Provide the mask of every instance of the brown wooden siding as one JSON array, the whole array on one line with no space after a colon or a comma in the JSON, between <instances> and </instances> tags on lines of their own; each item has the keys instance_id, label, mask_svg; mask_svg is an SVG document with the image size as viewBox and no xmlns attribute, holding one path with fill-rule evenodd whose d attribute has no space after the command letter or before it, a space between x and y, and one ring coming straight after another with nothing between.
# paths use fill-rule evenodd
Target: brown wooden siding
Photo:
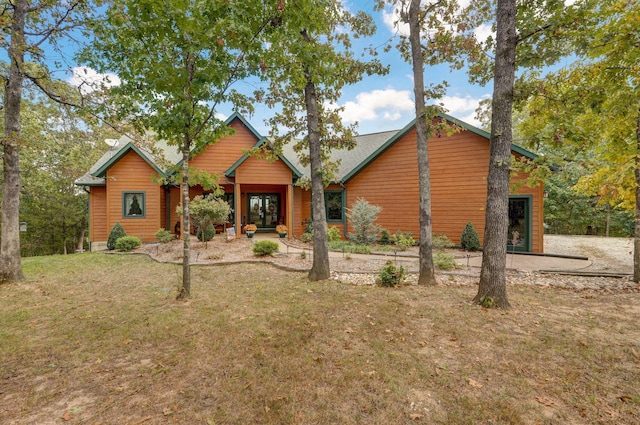
<instances>
[{"instance_id":1,"label":"brown wooden siding","mask_svg":"<svg viewBox=\"0 0 640 425\"><path fill-rule=\"evenodd\" d=\"M234 164L243 155L242 151L252 147L256 144L257 139L239 120L235 120L229 125L235 130L235 134L228 136L222 138L216 142L206 147L203 152L194 157L190 162L190 166L207 172L213 174L217 174L219 178L218 183L222 184L226 183L224 176L224 172Z\"/></svg>"},{"instance_id":2,"label":"brown wooden siding","mask_svg":"<svg viewBox=\"0 0 640 425\"><path fill-rule=\"evenodd\" d=\"M489 147L487 139L468 131L463 131L451 136L430 138L428 148L431 184L433 234L444 233L456 243L460 242L460 235L467 222L471 221L482 239L484 231L488 165L489 161ZM351 208L357 198L364 198L371 204L381 206L382 210L378 217L378 223L392 233L398 230L412 232L415 237L419 236L419 190L417 160L416 133L413 129L383 154L346 184L347 190L347 207ZM533 251L542 252L542 188L523 188L516 193L533 195L532 246ZM347 231L352 231L350 224Z\"/></svg>"},{"instance_id":3,"label":"brown wooden siding","mask_svg":"<svg viewBox=\"0 0 640 425\"><path fill-rule=\"evenodd\" d=\"M170 226L169 230L173 233L175 233L175 224L182 219L178 216L177 211L178 206L181 204L181 191L179 187L171 187L169 191L169 196Z\"/></svg>"},{"instance_id":4,"label":"brown wooden siding","mask_svg":"<svg viewBox=\"0 0 640 425\"><path fill-rule=\"evenodd\" d=\"M309 191L308 191L296 186L293 189L293 218L292 228L293 230L293 236L298 238L301 236L304 229L302 223L305 217L305 212L303 209L303 198L309 196Z\"/></svg>"},{"instance_id":5,"label":"brown wooden siding","mask_svg":"<svg viewBox=\"0 0 640 425\"><path fill-rule=\"evenodd\" d=\"M164 206L161 202L162 187L151 180L156 173L136 152L130 151L107 171L108 190L107 199L107 220L109 228L119 221L128 235L139 237L144 242L154 241L157 230L166 225L161 222L161 211ZM129 218L123 217L122 203L123 192L145 191L145 218Z\"/></svg>"},{"instance_id":6,"label":"brown wooden siding","mask_svg":"<svg viewBox=\"0 0 640 425\"><path fill-rule=\"evenodd\" d=\"M305 225L303 223L311 219L311 194L310 190L305 190L297 187L294 196L296 199L296 212L294 213L295 217L296 234L297 238L301 236L305 229Z\"/></svg>"},{"instance_id":7,"label":"brown wooden siding","mask_svg":"<svg viewBox=\"0 0 640 425\"><path fill-rule=\"evenodd\" d=\"M235 183L246 184L261 184L263 183L287 185L292 183L292 171L280 160L273 162L269 162L265 160L254 157L249 157L240 165L236 171Z\"/></svg>"},{"instance_id":8,"label":"brown wooden siding","mask_svg":"<svg viewBox=\"0 0 640 425\"><path fill-rule=\"evenodd\" d=\"M108 237L109 230L107 220L107 206L106 186L95 186L90 188L89 196L90 212L90 220L89 237L91 242L106 241Z\"/></svg>"}]
</instances>

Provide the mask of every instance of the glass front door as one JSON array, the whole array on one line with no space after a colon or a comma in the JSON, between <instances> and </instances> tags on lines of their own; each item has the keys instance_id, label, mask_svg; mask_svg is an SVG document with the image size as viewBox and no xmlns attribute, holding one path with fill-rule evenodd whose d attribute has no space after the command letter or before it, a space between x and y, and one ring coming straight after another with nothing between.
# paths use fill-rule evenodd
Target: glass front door
<instances>
[{"instance_id":1,"label":"glass front door","mask_svg":"<svg viewBox=\"0 0 640 425\"><path fill-rule=\"evenodd\" d=\"M509 202L509 220L508 243L508 251L531 251L531 241L530 236L531 228L530 197L510 197Z\"/></svg>"},{"instance_id":2,"label":"glass front door","mask_svg":"<svg viewBox=\"0 0 640 425\"><path fill-rule=\"evenodd\" d=\"M249 223L254 223L258 229L275 229L280 219L280 194L249 194L248 199Z\"/></svg>"}]
</instances>

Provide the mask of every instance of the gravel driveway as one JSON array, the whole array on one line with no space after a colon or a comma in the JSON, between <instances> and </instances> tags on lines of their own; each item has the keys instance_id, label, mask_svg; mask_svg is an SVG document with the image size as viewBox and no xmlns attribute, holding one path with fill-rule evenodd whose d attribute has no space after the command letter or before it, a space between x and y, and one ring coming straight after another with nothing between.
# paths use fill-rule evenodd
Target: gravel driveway
<instances>
[{"instance_id":1,"label":"gravel driveway","mask_svg":"<svg viewBox=\"0 0 640 425\"><path fill-rule=\"evenodd\" d=\"M544 235L544 250L546 254L574 255L588 257L592 264L587 270L600 271L610 271L632 273L633 269L633 238L625 238L573 235Z\"/></svg>"}]
</instances>

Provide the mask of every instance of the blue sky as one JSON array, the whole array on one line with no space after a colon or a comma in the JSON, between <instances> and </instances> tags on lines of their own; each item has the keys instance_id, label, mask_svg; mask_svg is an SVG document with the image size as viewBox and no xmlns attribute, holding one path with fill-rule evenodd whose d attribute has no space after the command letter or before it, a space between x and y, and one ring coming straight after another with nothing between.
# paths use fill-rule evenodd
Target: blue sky
<instances>
[{"instance_id":1,"label":"blue sky","mask_svg":"<svg viewBox=\"0 0 640 425\"><path fill-rule=\"evenodd\" d=\"M377 25L377 32L375 37L367 42L380 47L379 59L390 66L390 73L384 76L367 77L359 83L345 88L339 106L345 106L343 117L346 122L358 122L358 129L361 134L377 132L402 128L414 118L413 79L411 65L403 60L394 48L387 52L382 51L384 45L391 39L393 45L398 42L397 33L404 30L393 27L393 10L373 12L374 0L357 1L353 0L344 0L344 5L352 10L358 7L372 14ZM446 64L437 67L425 69L425 84L437 84L445 80L450 84L446 96L441 100L449 114L472 125L480 125L475 119L475 110L480 100L491 97L491 87L474 86L469 83L464 69L459 71L450 71ZM257 131L264 135L269 132L263 121L270 116L271 111L265 106L258 106L254 115L247 118ZM228 116L234 111L223 108L219 110L220 116ZM83 69L81 73L84 78L93 76L93 71L87 69L88 75ZM242 85L246 84L248 90L254 90L253 86L240 82L236 88L242 90ZM77 78L67 78L71 82L77 84ZM110 76L112 81L117 82L117 77ZM95 78L101 77L95 74Z\"/></svg>"}]
</instances>

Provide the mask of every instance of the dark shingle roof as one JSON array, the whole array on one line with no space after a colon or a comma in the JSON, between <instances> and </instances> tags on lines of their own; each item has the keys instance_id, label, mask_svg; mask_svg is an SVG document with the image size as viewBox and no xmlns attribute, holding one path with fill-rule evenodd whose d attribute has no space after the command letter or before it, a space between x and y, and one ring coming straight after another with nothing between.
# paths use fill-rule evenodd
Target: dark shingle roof
<instances>
[{"instance_id":1,"label":"dark shingle roof","mask_svg":"<svg viewBox=\"0 0 640 425\"><path fill-rule=\"evenodd\" d=\"M414 127L415 119L401 130L395 130L356 136L356 143L354 148L350 150L346 149L335 150L330 154L333 161L340 160L340 165L336 177L337 182L346 182L360 171ZM168 146L165 141L157 141L156 146L158 152L154 155L149 149L139 148L128 136L122 136L117 145L108 150L91 168L88 173L76 180L76 185L105 185L104 172L125 153L132 149L139 153L152 167L162 174L168 172L160 164L177 165L182 159L179 150L174 146ZM292 170L295 176L310 176L309 167L302 166L296 153L293 148L296 141L294 140L284 146L282 152L283 160ZM445 114L440 114L440 116L472 132L488 139L490 135L486 132ZM266 143L266 139L261 136L239 114L234 114L226 121L229 125L233 119L240 119L258 138L257 146ZM535 154L512 144L512 150L530 158L535 158ZM243 155L232 167L227 170L228 175L232 175L236 168L247 158ZM157 158L160 154L164 158Z\"/></svg>"}]
</instances>

